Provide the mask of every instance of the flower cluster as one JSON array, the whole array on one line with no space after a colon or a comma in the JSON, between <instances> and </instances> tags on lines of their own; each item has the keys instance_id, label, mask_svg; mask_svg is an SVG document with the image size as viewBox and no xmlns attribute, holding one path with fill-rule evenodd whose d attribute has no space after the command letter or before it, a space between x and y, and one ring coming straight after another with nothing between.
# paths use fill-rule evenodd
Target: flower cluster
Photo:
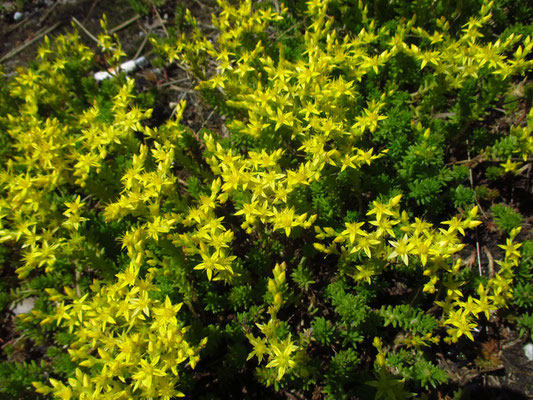
<instances>
[{"instance_id":1,"label":"flower cluster","mask_svg":"<svg viewBox=\"0 0 533 400\"><path fill-rule=\"evenodd\" d=\"M264 356L268 362L266 365L266 369L272 369L276 372L273 377L266 380L269 384L276 380L280 381L288 370L295 370L297 366L302 366L303 362L304 350L307 343L305 337L301 336L297 342L291 339L290 333L284 338L280 338L281 322L277 317L278 312L284 303L283 292L287 290L286 283L286 262L275 266L273 270L273 279L269 277L268 284L268 291L272 298L271 306L269 308L270 320L266 323L257 325L263 337L256 337L250 333L246 335L254 350L248 355L248 360L255 356L260 364L263 360Z\"/></svg>"},{"instance_id":2,"label":"flower cluster","mask_svg":"<svg viewBox=\"0 0 533 400\"><path fill-rule=\"evenodd\" d=\"M91 287L91 292L79 297L72 288L65 287L65 295L53 290L48 291L50 300L58 303L56 311L53 315L44 317L40 311L34 311L25 318L42 319L41 324L55 323L59 326L65 326L75 337L68 350L72 360L78 365L74 377L70 378L67 385L55 379L50 379L51 387L35 382L37 392L45 394L51 393L64 400L106 398L120 399L143 398L159 398L167 400L184 396L178 389L180 364L187 363L193 369L199 360L199 350L206 344L206 338L197 346L192 346L185 337L188 328L177 317L182 304L173 304L167 296L163 303L150 298L150 291L157 290L150 276L143 279L139 277L139 269L132 265L118 275L115 284L105 284L95 281Z\"/></svg>"}]
</instances>

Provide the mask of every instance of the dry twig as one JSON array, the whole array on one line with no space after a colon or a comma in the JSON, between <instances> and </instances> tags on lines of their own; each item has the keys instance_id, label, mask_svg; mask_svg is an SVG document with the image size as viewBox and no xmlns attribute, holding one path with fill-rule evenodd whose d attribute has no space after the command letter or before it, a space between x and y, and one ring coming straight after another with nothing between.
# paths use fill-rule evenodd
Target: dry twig
<instances>
[{"instance_id":1,"label":"dry twig","mask_svg":"<svg viewBox=\"0 0 533 400\"><path fill-rule=\"evenodd\" d=\"M214 114L216 110L216 106L210 113L207 117L203 122L201 128L203 129Z\"/></svg>"},{"instance_id":2,"label":"dry twig","mask_svg":"<svg viewBox=\"0 0 533 400\"><path fill-rule=\"evenodd\" d=\"M451 162L446 164L447 166L456 165L460 165L464 164L467 166L472 168L476 166L481 163L503 163L508 160L497 159L499 158L493 159L487 159L487 154L481 154L471 159L456 161ZM524 161L524 159L520 157L511 157L510 160L514 162L526 162L526 163L533 162L533 158L528 158Z\"/></svg>"},{"instance_id":3,"label":"dry twig","mask_svg":"<svg viewBox=\"0 0 533 400\"><path fill-rule=\"evenodd\" d=\"M477 228L475 228L476 244L476 251L479 274L481 277L482 275L481 261L480 254L480 247ZM474 190L473 172L471 167L469 165L469 180L471 189ZM471 159L469 147L469 143L468 138L466 142L467 148L467 152L468 160L470 161ZM482 213L486 218L485 214L474 195L474 198L478 206Z\"/></svg>"},{"instance_id":4,"label":"dry twig","mask_svg":"<svg viewBox=\"0 0 533 400\"><path fill-rule=\"evenodd\" d=\"M488 261L489 276L490 278L494 278L495 274L494 266L494 262L492 254L486 246L483 246L483 250L485 253L487 257Z\"/></svg>"},{"instance_id":5,"label":"dry twig","mask_svg":"<svg viewBox=\"0 0 533 400\"><path fill-rule=\"evenodd\" d=\"M153 9L157 16L159 20L167 38L169 37L169 34L167 30L163 20L156 7L154 5Z\"/></svg>"},{"instance_id":6,"label":"dry twig","mask_svg":"<svg viewBox=\"0 0 533 400\"><path fill-rule=\"evenodd\" d=\"M91 6L91 7L85 16L83 22L85 22L89 17L96 7L100 0L94 0Z\"/></svg>"},{"instance_id":7,"label":"dry twig","mask_svg":"<svg viewBox=\"0 0 533 400\"><path fill-rule=\"evenodd\" d=\"M133 17L114 28L113 28L108 32L111 34L115 33L125 28L131 24L136 21L140 18L140 15L138 14Z\"/></svg>"},{"instance_id":8,"label":"dry twig","mask_svg":"<svg viewBox=\"0 0 533 400\"><path fill-rule=\"evenodd\" d=\"M6 34L8 34L15 30L21 26L26 24L30 22L27 18L25 18L23 19L14 25L7 29Z\"/></svg>"},{"instance_id":9,"label":"dry twig","mask_svg":"<svg viewBox=\"0 0 533 400\"><path fill-rule=\"evenodd\" d=\"M19 53L29 46L49 33L55 29L60 25L59 21L52 26L37 34L34 38L15 49L5 55L1 58L0 59L0 63L1 63Z\"/></svg>"},{"instance_id":10,"label":"dry twig","mask_svg":"<svg viewBox=\"0 0 533 400\"><path fill-rule=\"evenodd\" d=\"M170 81L163 83L157 86L160 88L161 88L173 85L177 83L179 83L184 82L190 80L187 78L181 78L179 79Z\"/></svg>"},{"instance_id":11,"label":"dry twig","mask_svg":"<svg viewBox=\"0 0 533 400\"><path fill-rule=\"evenodd\" d=\"M59 3L59 1L56 1L53 5L49 7L49 8L39 20L38 24L40 27L43 23L50 15L57 6Z\"/></svg>"},{"instance_id":12,"label":"dry twig","mask_svg":"<svg viewBox=\"0 0 533 400\"><path fill-rule=\"evenodd\" d=\"M146 44L148 40L148 35L145 35L145 36L140 46L136 52L133 58L134 60L138 58L139 58L140 55Z\"/></svg>"},{"instance_id":13,"label":"dry twig","mask_svg":"<svg viewBox=\"0 0 533 400\"><path fill-rule=\"evenodd\" d=\"M183 87L180 87L172 84L168 86L170 87L169 88L174 90L183 92L188 93L196 93L196 91L192 89Z\"/></svg>"},{"instance_id":14,"label":"dry twig","mask_svg":"<svg viewBox=\"0 0 533 400\"><path fill-rule=\"evenodd\" d=\"M73 16L72 19L72 21L78 25L78 27L94 41L98 44L100 44L100 41L90 32L84 27L82 23Z\"/></svg>"}]
</instances>

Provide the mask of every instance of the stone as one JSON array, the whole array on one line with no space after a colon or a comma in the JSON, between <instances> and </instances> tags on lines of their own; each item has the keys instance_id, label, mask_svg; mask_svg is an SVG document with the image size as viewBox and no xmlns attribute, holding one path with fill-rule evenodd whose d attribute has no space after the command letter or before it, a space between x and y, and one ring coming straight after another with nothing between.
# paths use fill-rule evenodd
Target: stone
<instances>
[{"instance_id":1,"label":"stone","mask_svg":"<svg viewBox=\"0 0 533 400\"><path fill-rule=\"evenodd\" d=\"M523 347L524 353L526 357L529 361L533 361L533 343L528 343Z\"/></svg>"},{"instance_id":2,"label":"stone","mask_svg":"<svg viewBox=\"0 0 533 400\"><path fill-rule=\"evenodd\" d=\"M31 297L22 300L22 302L15 304L17 305L12 306L11 311L16 315L25 314L29 312L34 308L35 298Z\"/></svg>"}]
</instances>

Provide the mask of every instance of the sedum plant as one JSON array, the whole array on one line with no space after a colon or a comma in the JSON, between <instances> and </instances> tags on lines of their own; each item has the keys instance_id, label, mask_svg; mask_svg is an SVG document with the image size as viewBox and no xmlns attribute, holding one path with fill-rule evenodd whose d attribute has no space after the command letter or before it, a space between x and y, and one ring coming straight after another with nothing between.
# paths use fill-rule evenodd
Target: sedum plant
<instances>
[{"instance_id":1,"label":"sedum plant","mask_svg":"<svg viewBox=\"0 0 533 400\"><path fill-rule=\"evenodd\" d=\"M65 296L53 290L48 291L50 300L59 303L55 314L42 319L41 324L55 323L66 327L75 337L68 351L72 360L79 366L88 369L76 368L74 376L69 378L67 384L55 379L50 379L51 387L38 382L33 383L38 393L52 393L59 398L77 398L81 399L108 398L118 399L149 398L171 399L185 396L179 389L179 365L186 362L194 369L199 359L199 350L207 342L204 338L198 347L191 346L184 335L188 329L177 317L182 304L173 304L167 296L164 303L150 298L150 291L157 289L149 276L144 279L138 278L139 268L133 264L123 273L118 274L116 283L104 285L96 280L91 287L91 296L88 300L89 293L79 297L72 288L65 287ZM41 317L41 313L34 311L28 318L32 320Z\"/></svg>"},{"instance_id":2,"label":"sedum plant","mask_svg":"<svg viewBox=\"0 0 533 400\"><path fill-rule=\"evenodd\" d=\"M98 88L92 78L85 77L93 66L93 53L80 42L77 35L71 34L46 43L39 51L40 64L20 72L8 87L14 104L1 119L8 135L9 156L3 160L0 241L19 247L20 261L15 272L22 283L16 292L36 297L35 309L19 318L36 344L50 346L46 356L54 361L54 365L40 363L51 377L49 382L32 382L37 392L63 399L130 398L171 398L184 395L178 388L184 362L194 369L205 339L201 337L196 345L188 342L187 327L177 316L181 303L172 302L168 296L161 300L153 298L158 289L153 283L155 271L147 272L146 265L157 265L153 258L144 260L145 252L136 251L141 244L139 232L127 230L130 223L115 226L111 242L102 230L113 229L105 220L113 210L110 204L104 211L100 204L116 198L123 184L134 189L134 194L125 201L125 210L141 215L144 204L151 205L145 227L149 238L156 240L161 232L168 232L173 223L169 218L163 219L154 214L161 191L166 192L176 179L168 175L174 155L172 147L162 140L153 150L153 159L158 161L155 171L126 179L137 167L142 171L148 148L135 137L135 131L147 129L147 134L156 134L140 122L150 116L151 110L143 111L135 102L134 81L120 77ZM159 130L161 136L178 133L176 120ZM69 357L66 361L52 342L67 344ZM127 253L120 255L120 245L112 244L120 236ZM112 55L118 63L121 50L117 47ZM131 152L141 152L130 161ZM65 295L58 293L63 284Z\"/></svg>"},{"instance_id":3,"label":"sedum plant","mask_svg":"<svg viewBox=\"0 0 533 400\"><path fill-rule=\"evenodd\" d=\"M414 19L388 27L376 27L363 2L359 4L362 29L354 35L341 36L328 14L328 2L308 1L306 14L309 18L308 29L297 39L301 54L289 53L281 39L275 47L268 39L272 28L285 17L287 9L275 13L261 4L255 9L246 1L237 6L221 1L222 13L213 19L213 25L221 30L216 42L207 41L190 15L191 33L182 35L175 43L155 43L170 62L177 60L185 63L199 81L197 88L226 115L232 137L216 142L212 135L205 138L208 161L214 174L222 179L221 204L232 200L238 214L245 218L240 227L250 234L269 228L295 238L308 237L307 229L314 225L316 250L338 258L340 272L353 276L356 285L377 283L379 276L393 266L409 268L413 255L417 258L416 267L427 279L422 292L438 295L435 303L442 309L438 324L446 328L445 342L455 343L464 335L471 340L481 313L490 319L490 312L503 306L509 298L514 268L517 264L520 244L513 242L520 230L513 231L505 247L505 258L497 275L486 283L481 283L466 297L461 288L466 282L461 280L462 259L456 256L463 248L460 237L481 223L475 219L478 207L472 207L473 192L456 199L455 203L471 209L442 223L445 227L434 229L433 224L417 218L412 219L398 208L402 196L388 194L388 201L374 201L366 211L361 196L366 187L360 179L374 165L394 165L389 156L405 156L400 173L408 183L408 196L417 199L418 205L429 205L416 193L414 184L427 185L432 178L437 193L449 180L465 179L464 170L444 169L443 154L437 151L446 138L431 131L443 128L423 115L432 100L411 103L411 118L419 120L407 135L416 139L411 154L382 138L381 125L403 88L398 81L381 82L385 89L380 91L367 88L379 80L380 73L391 78L396 64L407 59L420 70L431 69L431 74L426 74L417 95L432 91L459 95L452 123L459 124L479 119L494 100L494 93L487 93L488 98L479 110L463 110L462 92L482 75L493 81L495 86L508 84L508 76L524 74L531 66L525 55L533 48L529 35L517 49L519 37L512 34L495 42L482 42L480 28L490 20L493 3L485 2L478 13L465 24L458 39L449 34L449 23L443 17L437 20L434 33L417 27ZM336 226L323 225L319 213L308 215L319 210L309 189L343 174L351 185L357 202L355 212L372 217L353 222L332 221ZM500 160L505 171L516 171L519 165L511 161L512 154L518 154L526 161L532 150L528 129L520 126L520 144ZM425 339L416 336L409 339L425 347L440 340L427 333ZM340 198L336 206L348 215L354 205ZM429 170L433 177L423 178L415 168ZM491 153L482 149L480 159ZM460 184L456 195L466 191ZM252 340L255 348L265 346ZM510 58L503 54L515 49ZM209 59L217 69L208 68ZM408 34L418 37L415 43ZM516 127L507 138L513 137Z\"/></svg>"}]
</instances>

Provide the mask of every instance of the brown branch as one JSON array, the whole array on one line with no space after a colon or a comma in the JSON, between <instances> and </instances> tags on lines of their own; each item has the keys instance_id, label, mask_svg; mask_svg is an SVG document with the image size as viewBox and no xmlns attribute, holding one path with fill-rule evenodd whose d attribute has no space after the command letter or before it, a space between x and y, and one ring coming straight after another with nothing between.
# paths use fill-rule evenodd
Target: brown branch
<instances>
[{"instance_id":1,"label":"brown branch","mask_svg":"<svg viewBox=\"0 0 533 400\"><path fill-rule=\"evenodd\" d=\"M206 6L201 2L198 0L194 0L194 1L200 8L205 9Z\"/></svg>"},{"instance_id":2,"label":"brown branch","mask_svg":"<svg viewBox=\"0 0 533 400\"><path fill-rule=\"evenodd\" d=\"M153 5L153 9L157 16L159 20L167 38L169 37L169 34L167 30L163 20L156 7L154 6Z\"/></svg>"},{"instance_id":3,"label":"brown branch","mask_svg":"<svg viewBox=\"0 0 533 400\"><path fill-rule=\"evenodd\" d=\"M174 85L169 85L169 88L177 91L181 91L187 93L198 93L194 90L189 88L181 87Z\"/></svg>"},{"instance_id":4,"label":"brown branch","mask_svg":"<svg viewBox=\"0 0 533 400\"><path fill-rule=\"evenodd\" d=\"M77 297L81 297L81 293L79 285L80 275L80 273L77 262L74 263L75 267L75 273L74 280L76 293Z\"/></svg>"},{"instance_id":5,"label":"brown branch","mask_svg":"<svg viewBox=\"0 0 533 400\"><path fill-rule=\"evenodd\" d=\"M177 83L179 83L184 82L190 80L187 78L181 78L179 79L170 81L163 83L159 85L158 84L158 88L161 88L173 85Z\"/></svg>"},{"instance_id":6,"label":"brown branch","mask_svg":"<svg viewBox=\"0 0 533 400\"><path fill-rule=\"evenodd\" d=\"M489 275L490 278L494 278L495 274L494 265L494 260L492 255L488 248L485 246L483 246L483 250L485 253L488 259L488 263Z\"/></svg>"},{"instance_id":7,"label":"brown branch","mask_svg":"<svg viewBox=\"0 0 533 400\"><path fill-rule=\"evenodd\" d=\"M482 276L482 272L480 252L480 245L479 241L477 227L475 231L476 243L476 250L477 260L479 275ZM471 164L468 164L469 172L469 179L471 190L474 191L474 186L473 173L472 169ZM469 147L469 143L468 139L466 140L468 161L471 161L471 159ZM477 201L477 199L475 199L478 206L484 215L485 214Z\"/></svg>"},{"instance_id":8,"label":"brown branch","mask_svg":"<svg viewBox=\"0 0 533 400\"><path fill-rule=\"evenodd\" d=\"M111 34L115 33L125 28L131 24L136 21L140 18L140 15L138 14L123 23L114 28L113 28L108 32Z\"/></svg>"},{"instance_id":9,"label":"brown branch","mask_svg":"<svg viewBox=\"0 0 533 400\"><path fill-rule=\"evenodd\" d=\"M460 386L464 386L465 385L470 381L482 375L493 372L499 371L505 368L503 364L497 366L477 371L473 371L469 372L462 377L458 382Z\"/></svg>"},{"instance_id":10,"label":"brown branch","mask_svg":"<svg viewBox=\"0 0 533 400\"><path fill-rule=\"evenodd\" d=\"M46 35L55 29L60 25L59 21L52 26L37 34L37 36L32 39L24 44L8 53L1 58L0 59L0 63L1 63L14 56L22 51L26 48Z\"/></svg>"},{"instance_id":11,"label":"brown branch","mask_svg":"<svg viewBox=\"0 0 533 400\"><path fill-rule=\"evenodd\" d=\"M86 22L89 17L96 7L100 0L94 0L91 6L91 7L85 16L83 20L83 22Z\"/></svg>"},{"instance_id":12,"label":"brown branch","mask_svg":"<svg viewBox=\"0 0 533 400\"><path fill-rule=\"evenodd\" d=\"M57 6L59 4L59 0L58 0L50 7L49 8L39 20L38 25L41 26L44 22L50 15Z\"/></svg>"},{"instance_id":13,"label":"brown branch","mask_svg":"<svg viewBox=\"0 0 533 400\"><path fill-rule=\"evenodd\" d=\"M73 16L72 19L73 22L77 24L80 29L94 41L98 44L100 45L100 41L90 32L84 27L82 23Z\"/></svg>"},{"instance_id":14,"label":"brown branch","mask_svg":"<svg viewBox=\"0 0 533 400\"><path fill-rule=\"evenodd\" d=\"M140 55L144 48L147 42L152 31L152 28L150 27L149 31L146 31L142 25L143 24L138 23L138 27L141 29L145 36L140 46L136 52L134 56L134 59L137 59Z\"/></svg>"},{"instance_id":15,"label":"brown branch","mask_svg":"<svg viewBox=\"0 0 533 400\"><path fill-rule=\"evenodd\" d=\"M23 25L25 25L31 21L27 18L23 18L23 19L14 25L7 29L6 34L9 34L14 31L18 28Z\"/></svg>"},{"instance_id":16,"label":"brown branch","mask_svg":"<svg viewBox=\"0 0 533 400\"><path fill-rule=\"evenodd\" d=\"M436 353L436 354L439 358L441 362L441 364L450 377L453 382L459 382L461 378L458 375L456 370L452 368L442 353Z\"/></svg>"},{"instance_id":17,"label":"brown branch","mask_svg":"<svg viewBox=\"0 0 533 400\"><path fill-rule=\"evenodd\" d=\"M457 165L465 165L469 167L474 167L478 164L486 162L491 163L503 163L508 160L494 159L487 159L485 155L479 155L471 159L457 161L451 162L446 164L446 166ZM528 158L524 161L522 157L512 157L510 161L517 162L527 162L525 163L533 162L533 158Z\"/></svg>"},{"instance_id":18,"label":"brown branch","mask_svg":"<svg viewBox=\"0 0 533 400\"><path fill-rule=\"evenodd\" d=\"M203 121L201 128L204 128L208 122L214 114L216 109L216 105L215 107L210 113L207 118Z\"/></svg>"},{"instance_id":19,"label":"brown branch","mask_svg":"<svg viewBox=\"0 0 533 400\"><path fill-rule=\"evenodd\" d=\"M140 46L135 54L133 59L136 60L140 55L140 54L144 48L148 40L149 35L145 35L145 36Z\"/></svg>"}]
</instances>

